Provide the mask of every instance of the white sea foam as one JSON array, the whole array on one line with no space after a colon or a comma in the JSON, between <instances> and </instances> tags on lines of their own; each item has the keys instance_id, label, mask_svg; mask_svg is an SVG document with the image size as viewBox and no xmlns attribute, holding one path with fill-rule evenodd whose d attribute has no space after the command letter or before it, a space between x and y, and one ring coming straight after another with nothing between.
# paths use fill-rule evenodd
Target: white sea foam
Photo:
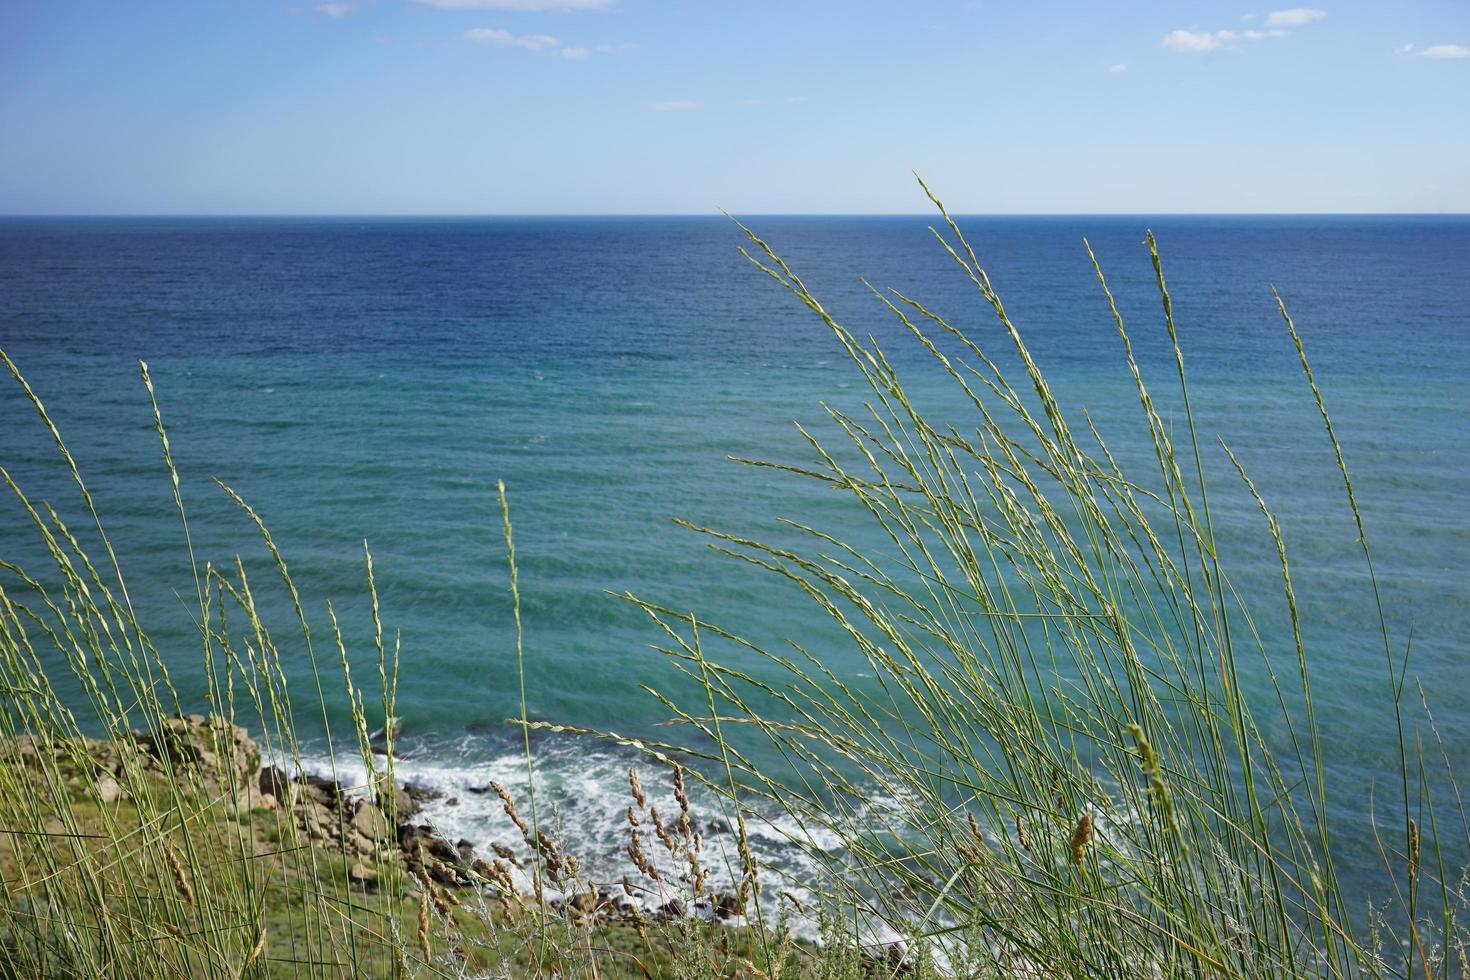
<instances>
[{"instance_id":1,"label":"white sea foam","mask_svg":"<svg viewBox=\"0 0 1470 980\"><path fill-rule=\"evenodd\" d=\"M671 828L680 813L668 773L662 766L633 751L572 738L538 739L533 750L535 821L577 859L588 881L614 885L627 876L639 891L636 901L650 912L679 896L677 886L651 883L639 873L628 854L629 767L637 766L649 803ZM396 779L436 793L415 818L452 842L469 841L480 855L493 855L493 843L509 847L524 858L527 848L489 783L497 782L511 793L523 818L532 820L532 802L524 752L520 747L476 734L403 746L407 751L394 761ZM820 878L844 852L841 835L779 811L746 812L747 840L760 869L762 912L773 922L779 903L800 937L816 939ZM701 862L710 869L709 886L713 894L736 891L741 871L733 814L716 795L689 778L692 826L702 839ZM325 753L304 756L304 767L310 774L337 779L349 795L365 792L366 773L358 757L338 757L335 764ZM681 854L676 861L656 840L646 815L641 815L643 848L669 883L682 881L688 873ZM892 800L877 795L864 805L874 811L895 805ZM871 939L878 943L892 941L897 935L875 926ZM531 883L523 871L520 882L529 892Z\"/></svg>"}]
</instances>

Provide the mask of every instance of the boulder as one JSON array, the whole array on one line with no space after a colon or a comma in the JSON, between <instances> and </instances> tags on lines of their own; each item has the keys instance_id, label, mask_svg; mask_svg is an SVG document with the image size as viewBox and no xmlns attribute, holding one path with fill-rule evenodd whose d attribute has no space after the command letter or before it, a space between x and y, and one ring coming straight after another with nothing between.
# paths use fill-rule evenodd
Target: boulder
<instances>
[{"instance_id":1,"label":"boulder","mask_svg":"<svg viewBox=\"0 0 1470 980\"><path fill-rule=\"evenodd\" d=\"M217 717L195 714L164 719L158 730L134 733L134 742L156 761L195 770L207 790L225 786L250 784L255 781L260 764L260 748L244 728Z\"/></svg>"},{"instance_id":2,"label":"boulder","mask_svg":"<svg viewBox=\"0 0 1470 980\"><path fill-rule=\"evenodd\" d=\"M298 784L303 787L303 791L317 803L328 806L334 806L342 799L341 788L335 780L309 773L304 775Z\"/></svg>"},{"instance_id":3,"label":"boulder","mask_svg":"<svg viewBox=\"0 0 1470 980\"><path fill-rule=\"evenodd\" d=\"M744 914L744 909L739 895L732 891L724 891L714 896L713 911L715 916L720 919L725 920L731 919Z\"/></svg>"},{"instance_id":4,"label":"boulder","mask_svg":"<svg viewBox=\"0 0 1470 980\"><path fill-rule=\"evenodd\" d=\"M257 785L246 785L238 789L234 794L230 808L231 812L237 814L245 814L256 810L273 811L278 808L278 799L272 794L261 792Z\"/></svg>"},{"instance_id":5,"label":"boulder","mask_svg":"<svg viewBox=\"0 0 1470 980\"><path fill-rule=\"evenodd\" d=\"M385 841L390 838L392 828L386 816L378 806L368 801L359 801L348 822L349 828L371 841Z\"/></svg>"},{"instance_id":6,"label":"boulder","mask_svg":"<svg viewBox=\"0 0 1470 980\"><path fill-rule=\"evenodd\" d=\"M96 780L95 789L100 802L105 805L116 803L126 795L124 791L115 778L110 774L105 773Z\"/></svg>"},{"instance_id":7,"label":"boulder","mask_svg":"<svg viewBox=\"0 0 1470 980\"><path fill-rule=\"evenodd\" d=\"M429 786L412 782L407 782L401 787L401 791L411 799L420 804L431 801L442 799L444 795L441 791Z\"/></svg>"},{"instance_id":8,"label":"boulder","mask_svg":"<svg viewBox=\"0 0 1470 980\"><path fill-rule=\"evenodd\" d=\"M378 805L386 811L390 808L396 819L400 821L413 817L422 809L420 797L410 791L408 787L390 782L385 773L379 776L379 785L376 795Z\"/></svg>"},{"instance_id":9,"label":"boulder","mask_svg":"<svg viewBox=\"0 0 1470 980\"><path fill-rule=\"evenodd\" d=\"M374 868L357 861L348 870L348 878L351 883L371 889L376 887L380 873Z\"/></svg>"},{"instance_id":10,"label":"boulder","mask_svg":"<svg viewBox=\"0 0 1470 980\"><path fill-rule=\"evenodd\" d=\"M268 765L261 768L257 782L261 792L270 794L280 799L286 799L290 792L290 787L295 785L284 770L274 765Z\"/></svg>"}]
</instances>

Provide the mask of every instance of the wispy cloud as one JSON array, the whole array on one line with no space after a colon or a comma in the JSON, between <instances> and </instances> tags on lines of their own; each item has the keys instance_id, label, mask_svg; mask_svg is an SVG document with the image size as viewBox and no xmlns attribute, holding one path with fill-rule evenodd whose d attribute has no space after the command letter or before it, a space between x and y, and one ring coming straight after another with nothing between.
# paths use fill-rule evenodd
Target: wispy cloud
<instances>
[{"instance_id":1,"label":"wispy cloud","mask_svg":"<svg viewBox=\"0 0 1470 980\"><path fill-rule=\"evenodd\" d=\"M546 54L553 54L567 60L579 61L589 59L595 54L618 54L629 46L605 45L590 46L574 44L566 44L556 36L544 34L516 34L503 28L482 28L467 30L462 37L472 42L500 47L513 47Z\"/></svg>"},{"instance_id":2,"label":"wispy cloud","mask_svg":"<svg viewBox=\"0 0 1470 980\"><path fill-rule=\"evenodd\" d=\"M1328 17L1326 12L1319 9L1303 7L1271 12L1267 16L1265 21L1267 28L1288 28L1299 27Z\"/></svg>"},{"instance_id":3,"label":"wispy cloud","mask_svg":"<svg viewBox=\"0 0 1470 980\"><path fill-rule=\"evenodd\" d=\"M1397 54L1439 60L1453 60L1470 59L1470 47L1457 44L1439 44L1420 49L1410 42L1395 50Z\"/></svg>"},{"instance_id":4,"label":"wispy cloud","mask_svg":"<svg viewBox=\"0 0 1470 980\"><path fill-rule=\"evenodd\" d=\"M1108 71L1114 74L1120 74L1125 73L1128 69L1128 65L1125 63L1117 63L1109 66Z\"/></svg>"},{"instance_id":5,"label":"wispy cloud","mask_svg":"<svg viewBox=\"0 0 1470 980\"><path fill-rule=\"evenodd\" d=\"M1239 31L1229 30L1207 31L1197 31L1178 29L1164 36L1162 40L1163 46L1178 53L1192 54L1213 52L1242 41L1257 41L1269 38L1285 37L1288 32L1278 29L1263 31L1253 30Z\"/></svg>"},{"instance_id":6,"label":"wispy cloud","mask_svg":"<svg viewBox=\"0 0 1470 980\"><path fill-rule=\"evenodd\" d=\"M537 34L517 35L501 28L474 28L464 34L465 39L475 42L505 47L517 47L534 51L556 47L562 43L556 36Z\"/></svg>"},{"instance_id":7,"label":"wispy cloud","mask_svg":"<svg viewBox=\"0 0 1470 980\"><path fill-rule=\"evenodd\" d=\"M316 11L324 15L335 18L341 18L347 15L352 9L353 5L347 2L327 2L316 5Z\"/></svg>"},{"instance_id":8,"label":"wispy cloud","mask_svg":"<svg viewBox=\"0 0 1470 980\"><path fill-rule=\"evenodd\" d=\"M1242 42L1252 42L1289 36L1289 28L1299 27L1324 19L1327 12L1314 8L1293 8L1270 12L1264 19L1264 30L1253 29L1239 30L1205 30L1177 29L1166 34L1160 41L1165 48L1181 54L1203 54L1235 46ZM1248 21L1256 20L1257 14L1247 14L1244 19Z\"/></svg>"},{"instance_id":9,"label":"wispy cloud","mask_svg":"<svg viewBox=\"0 0 1470 980\"><path fill-rule=\"evenodd\" d=\"M666 112L674 112L689 111L698 108L699 103L691 100L670 100L653 103L652 108L657 111Z\"/></svg>"},{"instance_id":10,"label":"wispy cloud","mask_svg":"<svg viewBox=\"0 0 1470 980\"><path fill-rule=\"evenodd\" d=\"M421 4L445 10L494 10L532 12L606 9L614 5L615 0L415 0Z\"/></svg>"}]
</instances>

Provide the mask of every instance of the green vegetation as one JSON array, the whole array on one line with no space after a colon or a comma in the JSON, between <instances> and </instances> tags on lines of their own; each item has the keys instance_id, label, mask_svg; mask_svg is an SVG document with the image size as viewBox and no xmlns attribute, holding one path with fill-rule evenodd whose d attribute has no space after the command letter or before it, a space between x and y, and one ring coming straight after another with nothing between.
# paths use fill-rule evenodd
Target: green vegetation
<instances>
[{"instance_id":1,"label":"green vegetation","mask_svg":"<svg viewBox=\"0 0 1470 980\"><path fill-rule=\"evenodd\" d=\"M807 435L815 462L802 466L761 462L844 493L887 537L883 551L860 553L839 529L791 525L811 543L804 553L701 527L715 551L784 579L840 628L874 679L861 689L794 644L790 651L762 650L734 624L712 624L629 595L662 631L669 665L693 700L653 691L689 738L660 744L530 721L521 709L528 767L533 727L616 739L670 772L682 812L658 816L631 778L628 849L643 881L588 882L574 856L577 843L546 834L536 800L502 797L524 845L491 861L424 858L443 841L404 838L392 761L397 642L385 636L368 563L378 693L365 698L329 605L330 634L310 622L285 559L254 510L222 484L263 536L297 616L290 635L274 635L261 618L245 563L194 565L200 653L213 718L185 718L159 653L132 612L124 577L79 470L54 427L50 430L96 527L90 551L48 505L36 506L3 474L55 563L40 579L7 562L0 579L0 974L23 976L924 976L1467 976L1465 889L1441 802L1457 798L1447 750L1410 724L1406 667L1378 606L1385 675L1383 711L1394 713L1401 749L1392 827L1338 827L1328 819L1328 761L1310 686L1315 657L1302 639L1287 541L1237 456L1219 446L1256 502L1278 559L1293 669L1286 672L1232 588L1212 524L1204 433L1197 432L1160 254L1148 236L1183 415L1171 423L1157 408L1101 269L1093 262L1153 453L1145 472L1126 472L1090 422L1064 413L968 243L944 210L936 238L998 321L1026 376L1015 385L973 339L910 296L873 293L970 402L973 415L940 423L918 411L885 353L837 323L787 265L750 231L749 258L824 321L872 393L862 415L829 408L834 439ZM345 692L355 723L334 745L366 768L372 799L351 800L301 781L295 719L322 711L333 690ZM731 874L747 926L707 925L692 914L715 856L691 826L683 779L700 779L721 801L739 843ZM802 909L763 886L746 823L783 812L826 869L822 909ZM1380 843L1382 875L1367 915L1342 882L1341 835L1373 832ZM1337 458L1372 597L1378 589L1352 481L1301 341L1283 305L1280 311ZM287 692L281 651L305 651L318 678L314 690ZM799 779L776 779L752 761L756 742L774 747ZM191 559L186 509L156 399L157 428ZM615 900L619 888L677 897L657 914ZM823 943L796 943L789 927L795 915L820 916ZM86 700L65 705L53 686L55 670L70 671ZM720 661L720 648L767 661L757 674ZM4 362L49 427L42 403L7 356ZM1275 694L1263 704L1247 697L1247 675ZM647 854L662 847L680 872L661 871ZM907 942L875 947L880 928ZM267 786L259 764L284 770Z\"/></svg>"}]
</instances>

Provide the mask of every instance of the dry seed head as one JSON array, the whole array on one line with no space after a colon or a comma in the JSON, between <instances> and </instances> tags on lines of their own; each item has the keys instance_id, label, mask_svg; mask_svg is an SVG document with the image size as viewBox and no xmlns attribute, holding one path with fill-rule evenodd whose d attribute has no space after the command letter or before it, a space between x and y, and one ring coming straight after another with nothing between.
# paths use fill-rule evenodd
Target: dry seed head
<instances>
[{"instance_id":1,"label":"dry seed head","mask_svg":"<svg viewBox=\"0 0 1470 980\"><path fill-rule=\"evenodd\" d=\"M1419 828L1417 822L1411 818L1408 825L1409 839L1408 871L1411 882L1417 878L1419 869L1421 845Z\"/></svg>"},{"instance_id":2,"label":"dry seed head","mask_svg":"<svg viewBox=\"0 0 1470 980\"><path fill-rule=\"evenodd\" d=\"M637 769L635 768L629 768L629 781L632 794L640 808L647 809L647 799L642 788Z\"/></svg>"},{"instance_id":3,"label":"dry seed head","mask_svg":"<svg viewBox=\"0 0 1470 980\"><path fill-rule=\"evenodd\" d=\"M427 892L437 912L452 925L455 921L448 894L438 887L430 880L427 884Z\"/></svg>"},{"instance_id":4,"label":"dry seed head","mask_svg":"<svg viewBox=\"0 0 1470 980\"><path fill-rule=\"evenodd\" d=\"M1093 825L1092 814L1084 813L1077 823L1070 844L1071 855L1073 864L1081 866L1084 860L1086 847L1092 835Z\"/></svg>"},{"instance_id":5,"label":"dry seed head","mask_svg":"<svg viewBox=\"0 0 1470 980\"><path fill-rule=\"evenodd\" d=\"M985 839L972 812L966 810L966 816L969 829L971 834L977 843L984 847L985 845Z\"/></svg>"},{"instance_id":6,"label":"dry seed head","mask_svg":"<svg viewBox=\"0 0 1470 980\"><path fill-rule=\"evenodd\" d=\"M1134 740L1136 749L1141 761L1141 767L1147 773L1154 773L1158 767L1158 760L1153 748L1146 738L1141 726L1135 723L1131 723L1126 726L1126 730Z\"/></svg>"},{"instance_id":7,"label":"dry seed head","mask_svg":"<svg viewBox=\"0 0 1470 980\"><path fill-rule=\"evenodd\" d=\"M1023 848L1029 853L1034 853L1021 816L1017 813L1014 818L1014 822L1018 841Z\"/></svg>"},{"instance_id":8,"label":"dry seed head","mask_svg":"<svg viewBox=\"0 0 1470 980\"><path fill-rule=\"evenodd\" d=\"M189 905L195 904L195 895L188 875L172 845L165 841L164 846L166 858L173 875L176 889Z\"/></svg>"},{"instance_id":9,"label":"dry seed head","mask_svg":"<svg viewBox=\"0 0 1470 980\"><path fill-rule=\"evenodd\" d=\"M504 810L509 819L515 824L529 843L531 839L531 832L529 827L517 812L513 798L504 786L493 780L489 783L492 789L502 801Z\"/></svg>"},{"instance_id":10,"label":"dry seed head","mask_svg":"<svg viewBox=\"0 0 1470 980\"><path fill-rule=\"evenodd\" d=\"M266 948L267 934L266 926L262 925L255 942L245 960L244 965L247 966L255 961Z\"/></svg>"},{"instance_id":11,"label":"dry seed head","mask_svg":"<svg viewBox=\"0 0 1470 980\"><path fill-rule=\"evenodd\" d=\"M740 977L750 977L756 980L770 980L770 975L757 967L748 959L743 958L739 958L736 962L738 972L734 975Z\"/></svg>"},{"instance_id":12,"label":"dry seed head","mask_svg":"<svg viewBox=\"0 0 1470 980\"><path fill-rule=\"evenodd\" d=\"M657 808L653 807L649 810L656 835L666 848L671 856L675 856L676 847L673 839L665 827L661 816Z\"/></svg>"},{"instance_id":13,"label":"dry seed head","mask_svg":"<svg viewBox=\"0 0 1470 980\"><path fill-rule=\"evenodd\" d=\"M636 813L632 805L627 806L627 819L630 826L635 828L639 826L639 821Z\"/></svg>"},{"instance_id":14,"label":"dry seed head","mask_svg":"<svg viewBox=\"0 0 1470 980\"><path fill-rule=\"evenodd\" d=\"M654 881L662 880L657 868L642 849L641 836L636 828L631 833L631 838L627 850L630 857L640 872Z\"/></svg>"},{"instance_id":15,"label":"dry seed head","mask_svg":"<svg viewBox=\"0 0 1470 980\"><path fill-rule=\"evenodd\" d=\"M432 957L429 939L430 924L429 903L429 897L427 891L421 893L418 917L418 937L420 950L426 963L430 961Z\"/></svg>"},{"instance_id":16,"label":"dry seed head","mask_svg":"<svg viewBox=\"0 0 1470 980\"><path fill-rule=\"evenodd\" d=\"M691 808L689 799L686 792L682 768L676 765L673 769L672 777L674 796L680 808L679 826L680 832L686 842L693 843L694 837L691 822Z\"/></svg>"}]
</instances>

